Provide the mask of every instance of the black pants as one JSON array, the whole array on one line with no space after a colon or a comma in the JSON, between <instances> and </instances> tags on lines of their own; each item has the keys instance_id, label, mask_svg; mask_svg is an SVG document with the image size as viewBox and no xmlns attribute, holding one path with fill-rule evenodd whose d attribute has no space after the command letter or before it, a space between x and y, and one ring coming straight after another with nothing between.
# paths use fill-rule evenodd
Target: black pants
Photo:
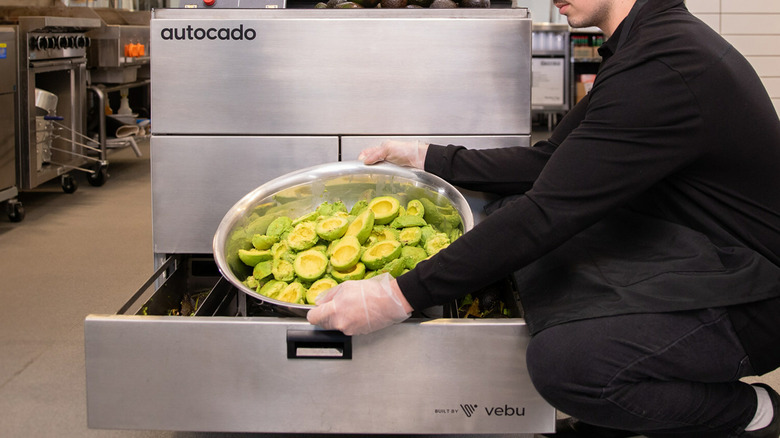
<instances>
[{"instance_id":1,"label":"black pants","mask_svg":"<svg viewBox=\"0 0 780 438\"><path fill-rule=\"evenodd\" d=\"M556 408L587 423L637 432L650 437L734 437L741 433L754 415L757 404L755 390L738 379L753 374L750 362L725 310L721 309L702 310L661 314L638 314L598 318L561 324L541 331L532 338L527 353L528 366L533 383L541 395Z\"/></svg>"}]
</instances>

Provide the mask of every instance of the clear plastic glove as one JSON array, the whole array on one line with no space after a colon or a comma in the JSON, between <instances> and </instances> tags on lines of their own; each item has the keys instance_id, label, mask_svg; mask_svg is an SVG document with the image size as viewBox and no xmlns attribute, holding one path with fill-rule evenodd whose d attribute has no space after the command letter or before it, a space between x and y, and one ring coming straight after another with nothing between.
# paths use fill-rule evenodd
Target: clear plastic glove
<instances>
[{"instance_id":1,"label":"clear plastic glove","mask_svg":"<svg viewBox=\"0 0 780 438\"><path fill-rule=\"evenodd\" d=\"M418 140L412 141L384 140L380 146L364 149L357 158L367 164L373 164L382 161L386 161L397 165L422 169L424 168L425 158L429 144Z\"/></svg>"},{"instance_id":2,"label":"clear plastic glove","mask_svg":"<svg viewBox=\"0 0 780 438\"><path fill-rule=\"evenodd\" d=\"M367 334L403 321L410 317L412 309L408 302L403 295L394 278L388 272L365 280L347 281L318 296L316 300L317 306L308 312L307 318L310 323L328 329L339 330L347 335Z\"/></svg>"}]
</instances>

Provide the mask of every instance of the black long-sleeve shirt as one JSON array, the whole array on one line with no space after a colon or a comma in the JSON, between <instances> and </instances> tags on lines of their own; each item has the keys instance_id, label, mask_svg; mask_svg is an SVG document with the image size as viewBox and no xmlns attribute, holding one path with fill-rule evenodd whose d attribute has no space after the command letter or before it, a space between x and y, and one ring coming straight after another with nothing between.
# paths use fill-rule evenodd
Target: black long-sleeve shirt
<instances>
[{"instance_id":1,"label":"black long-sleeve shirt","mask_svg":"<svg viewBox=\"0 0 780 438\"><path fill-rule=\"evenodd\" d=\"M402 291L414 309L444 303L519 270L521 298L532 333L554 324L582 318L640 312L669 311L732 305L780 297L780 121L763 85L745 58L709 27L689 13L681 0L654 0L635 8L633 24L623 22L600 50L604 60L589 95L566 115L549 139L530 147L471 150L458 146L430 146L424 168L461 187L515 197L444 250L397 280Z\"/></svg>"}]
</instances>

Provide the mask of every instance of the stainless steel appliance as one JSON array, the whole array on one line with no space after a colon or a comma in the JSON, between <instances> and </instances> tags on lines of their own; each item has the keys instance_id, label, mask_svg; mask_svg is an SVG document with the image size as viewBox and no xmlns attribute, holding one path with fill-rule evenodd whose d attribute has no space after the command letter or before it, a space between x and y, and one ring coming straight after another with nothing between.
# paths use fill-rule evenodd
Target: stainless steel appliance
<instances>
[{"instance_id":1,"label":"stainless steel appliance","mask_svg":"<svg viewBox=\"0 0 780 438\"><path fill-rule=\"evenodd\" d=\"M17 64L16 53L17 49L16 30L14 26L0 26L0 202L5 202L6 210L10 220L16 222L23 220L24 216L24 208L17 198L18 192L16 185L16 163L15 144L16 122L15 107L17 88Z\"/></svg>"},{"instance_id":2,"label":"stainless steel appliance","mask_svg":"<svg viewBox=\"0 0 780 438\"><path fill-rule=\"evenodd\" d=\"M21 189L32 189L49 180L60 176L64 192L74 192L78 185L68 172L77 169L90 173L89 182L94 185L102 185L107 174L105 162L89 156L90 148L99 153L98 143L93 143L85 136L86 66L86 51L89 41L85 34L87 30L101 26L99 19L52 16L19 16L18 20L19 50L19 88L18 102L19 128L17 142L18 184ZM35 105L36 88L57 95L58 104L53 114L43 111ZM45 140L40 137L43 131Z\"/></svg>"},{"instance_id":3,"label":"stainless steel appliance","mask_svg":"<svg viewBox=\"0 0 780 438\"><path fill-rule=\"evenodd\" d=\"M90 69L91 83L131 83L140 78L144 79L149 77L149 62L151 53L149 27L150 13L145 11L125 11L112 9L90 8L101 19L101 27L90 31L86 35L92 40L88 50L88 59L87 68Z\"/></svg>"},{"instance_id":4,"label":"stainless steel appliance","mask_svg":"<svg viewBox=\"0 0 780 438\"><path fill-rule=\"evenodd\" d=\"M459 319L449 306L417 313L408 321L373 334L353 338L312 327L304 318L287 316L233 288L215 269L212 241L222 218L240 198L267 181L312 165L354 159L360 149L387 137L414 138L479 147L527 146L530 141L530 100L531 22L526 9L404 10L199 9L154 10L152 17L152 116L151 161L155 273L115 315L89 315L85 322L88 422L91 428L310 433L432 433L529 434L554 430L555 411L533 389L523 359L529 335L511 290L502 290L515 317L483 320ZM468 192L471 208L478 211L481 199ZM298 353L317 349L316 355Z\"/></svg>"},{"instance_id":5,"label":"stainless steel appliance","mask_svg":"<svg viewBox=\"0 0 780 438\"><path fill-rule=\"evenodd\" d=\"M89 112L89 129L96 132L101 146L101 157L104 161L109 147L117 147L132 146L137 156L141 155L133 137L116 138L109 142L107 137L114 137L116 129L109 133L105 108L110 105L111 95L116 96L112 109L118 111L122 106L122 100L127 99L127 106L133 105L133 111L123 116L133 124L140 114L136 112L138 107L149 108L150 104L149 92L150 76L149 67L151 50L149 29L150 13L146 11L129 11L99 8L83 8L88 10L100 18L102 27L86 32L92 43L88 46L87 65L89 75L88 90L95 95L94 105ZM148 113L142 116L148 117Z\"/></svg>"}]
</instances>

